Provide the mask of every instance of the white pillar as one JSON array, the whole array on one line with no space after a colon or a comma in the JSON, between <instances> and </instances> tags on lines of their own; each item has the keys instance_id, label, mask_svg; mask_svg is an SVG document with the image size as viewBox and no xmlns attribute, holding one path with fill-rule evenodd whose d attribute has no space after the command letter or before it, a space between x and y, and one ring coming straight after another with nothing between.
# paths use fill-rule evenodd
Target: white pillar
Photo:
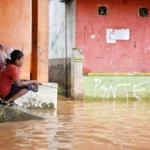
<instances>
[{"instance_id":1,"label":"white pillar","mask_svg":"<svg viewBox=\"0 0 150 150\"><path fill-rule=\"evenodd\" d=\"M82 69L83 63L84 58L82 54L82 49L78 48L73 48L73 53L72 62L71 71L72 69L71 74L72 74L71 83L71 90L72 88L71 92L72 98L73 99L83 100L84 98L84 86L83 77L83 73Z\"/></svg>"}]
</instances>

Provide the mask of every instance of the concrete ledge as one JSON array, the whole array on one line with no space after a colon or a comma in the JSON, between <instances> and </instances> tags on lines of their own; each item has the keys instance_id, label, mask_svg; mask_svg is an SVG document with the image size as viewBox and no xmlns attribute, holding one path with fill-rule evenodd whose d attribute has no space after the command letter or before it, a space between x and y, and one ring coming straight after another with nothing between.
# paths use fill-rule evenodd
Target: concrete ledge
<instances>
[{"instance_id":1,"label":"concrete ledge","mask_svg":"<svg viewBox=\"0 0 150 150\"><path fill-rule=\"evenodd\" d=\"M9 107L1 105L0 106L0 123L5 122L15 122L22 121L37 120L44 120L44 118L38 116L30 112L23 111L22 109L15 107Z\"/></svg>"},{"instance_id":2,"label":"concrete ledge","mask_svg":"<svg viewBox=\"0 0 150 150\"><path fill-rule=\"evenodd\" d=\"M31 91L27 93L27 94L20 98L19 98L15 101L20 107L27 108L34 108L51 109L57 109L57 98L58 88L58 84L56 83L43 83L43 84L39 86L39 89L37 93Z\"/></svg>"}]
</instances>

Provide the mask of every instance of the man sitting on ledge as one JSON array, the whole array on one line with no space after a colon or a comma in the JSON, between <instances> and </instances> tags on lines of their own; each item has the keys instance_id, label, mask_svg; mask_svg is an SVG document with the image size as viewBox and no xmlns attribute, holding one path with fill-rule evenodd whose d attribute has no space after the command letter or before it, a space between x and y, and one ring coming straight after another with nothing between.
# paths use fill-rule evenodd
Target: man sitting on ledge
<instances>
[{"instance_id":1,"label":"man sitting on ledge","mask_svg":"<svg viewBox=\"0 0 150 150\"><path fill-rule=\"evenodd\" d=\"M12 105L12 106L15 105L14 100L15 100L20 97L27 93L29 91L33 89L32 86L38 87L38 84L36 80L24 81L20 79L20 67L22 67L24 62L24 57L23 53L19 50L14 50L11 54L10 56L11 60L6 60L9 62L6 66L6 68L1 71L3 72L0 72L0 98L2 98L2 102L1 100L0 104L4 104L8 103Z\"/></svg>"}]
</instances>

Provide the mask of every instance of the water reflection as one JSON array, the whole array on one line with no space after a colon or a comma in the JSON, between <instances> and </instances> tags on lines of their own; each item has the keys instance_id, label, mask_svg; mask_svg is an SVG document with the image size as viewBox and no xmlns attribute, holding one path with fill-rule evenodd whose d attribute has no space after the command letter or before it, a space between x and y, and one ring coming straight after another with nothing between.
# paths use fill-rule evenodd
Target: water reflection
<instances>
[{"instance_id":1,"label":"water reflection","mask_svg":"<svg viewBox=\"0 0 150 150\"><path fill-rule=\"evenodd\" d=\"M13 123L6 123L0 124L0 150L9 150L13 149L18 150L149 150L150 148L150 102L145 102L141 101L137 102L122 103L116 102L92 102L70 101L65 101L58 101L58 111L46 111L48 110L37 112L41 115L47 118L47 120L41 121L36 121Z\"/></svg>"}]
</instances>

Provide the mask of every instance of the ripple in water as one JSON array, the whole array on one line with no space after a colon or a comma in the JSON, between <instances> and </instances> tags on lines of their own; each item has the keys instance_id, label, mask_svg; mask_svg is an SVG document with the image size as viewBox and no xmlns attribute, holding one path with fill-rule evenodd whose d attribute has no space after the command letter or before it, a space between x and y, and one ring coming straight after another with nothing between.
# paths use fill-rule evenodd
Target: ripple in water
<instances>
[{"instance_id":1,"label":"ripple in water","mask_svg":"<svg viewBox=\"0 0 150 150\"><path fill-rule=\"evenodd\" d=\"M18 150L150 150L150 102L131 102L127 104L126 103L102 102L92 102L70 101L58 101L58 111L50 111L46 110L41 112L36 112L47 118L47 120L41 121L36 121L13 123L6 123L0 124L0 150L9 150L13 149Z\"/></svg>"}]
</instances>

